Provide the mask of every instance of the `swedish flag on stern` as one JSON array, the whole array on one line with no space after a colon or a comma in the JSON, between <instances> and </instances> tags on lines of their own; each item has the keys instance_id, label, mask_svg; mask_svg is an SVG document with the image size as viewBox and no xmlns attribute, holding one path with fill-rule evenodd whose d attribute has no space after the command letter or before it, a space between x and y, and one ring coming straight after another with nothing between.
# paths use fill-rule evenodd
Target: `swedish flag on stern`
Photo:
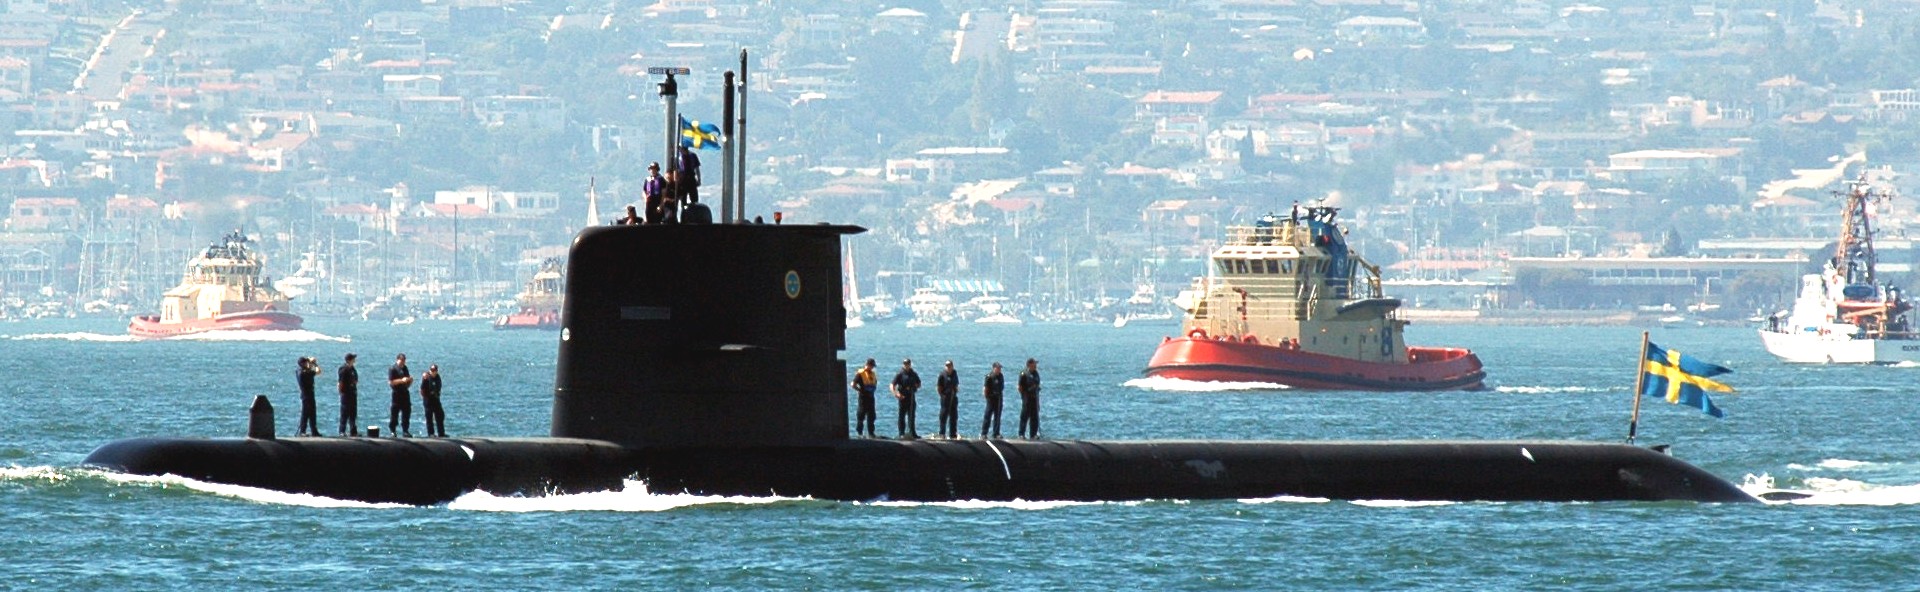
<instances>
[{"instance_id":1,"label":"swedish flag on stern","mask_svg":"<svg viewBox=\"0 0 1920 592\"><path fill-rule=\"evenodd\" d=\"M690 121L683 114L679 120L681 131L681 144L686 147L694 149L718 149L721 141L721 129L715 124Z\"/></svg>"},{"instance_id":2,"label":"swedish flag on stern","mask_svg":"<svg viewBox=\"0 0 1920 592\"><path fill-rule=\"evenodd\" d=\"M1731 372L1728 368L1714 364L1703 362L1674 350L1663 348L1650 342L1646 344L1646 354L1642 363L1643 383L1641 395L1662 397L1669 402L1696 408L1714 417L1724 417L1724 412L1713 403L1706 391L1733 392L1734 388L1709 378Z\"/></svg>"}]
</instances>

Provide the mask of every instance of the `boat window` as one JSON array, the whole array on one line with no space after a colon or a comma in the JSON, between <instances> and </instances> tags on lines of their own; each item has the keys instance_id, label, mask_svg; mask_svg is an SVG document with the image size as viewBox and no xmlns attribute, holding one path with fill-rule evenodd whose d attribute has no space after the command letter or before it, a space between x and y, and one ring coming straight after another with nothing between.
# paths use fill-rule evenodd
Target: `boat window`
<instances>
[{"instance_id":1,"label":"boat window","mask_svg":"<svg viewBox=\"0 0 1920 592\"><path fill-rule=\"evenodd\" d=\"M1235 260L1235 272L1243 274L1248 273L1248 268L1247 261L1243 259Z\"/></svg>"},{"instance_id":2,"label":"boat window","mask_svg":"<svg viewBox=\"0 0 1920 592\"><path fill-rule=\"evenodd\" d=\"M1283 274L1289 274L1293 273L1293 261L1281 261L1281 270Z\"/></svg>"}]
</instances>

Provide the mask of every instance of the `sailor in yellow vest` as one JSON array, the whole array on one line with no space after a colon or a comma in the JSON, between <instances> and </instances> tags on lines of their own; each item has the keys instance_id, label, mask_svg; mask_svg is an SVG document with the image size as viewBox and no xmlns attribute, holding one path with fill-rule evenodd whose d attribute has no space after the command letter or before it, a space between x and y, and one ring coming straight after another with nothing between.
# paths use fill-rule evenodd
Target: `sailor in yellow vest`
<instances>
[{"instance_id":1,"label":"sailor in yellow vest","mask_svg":"<svg viewBox=\"0 0 1920 592\"><path fill-rule=\"evenodd\" d=\"M863 367L855 373L851 386L858 394L855 424L857 437L876 436L874 425L876 416L875 407L875 393L877 386L877 379L874 359L868 358Z\"/></svg>"}]
</instances>

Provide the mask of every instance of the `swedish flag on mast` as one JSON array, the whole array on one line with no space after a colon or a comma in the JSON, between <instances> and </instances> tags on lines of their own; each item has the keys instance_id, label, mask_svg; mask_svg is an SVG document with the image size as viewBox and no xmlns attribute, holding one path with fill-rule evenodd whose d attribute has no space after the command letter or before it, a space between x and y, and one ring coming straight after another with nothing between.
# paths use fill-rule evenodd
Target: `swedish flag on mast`
<instances>
[{"instance_id":1,"label":"swedish flag on mast","mask_svg":"<svg viewBox=\"0 0 1920 592\"><path fill-rule=\"evenodd\" d=\"M690 121L682 115L679 119L681 131L681 145L693 149L719 149L722 135L719 126L709 123L703 123L696 120Z\"/></svg>"}]
</instances>

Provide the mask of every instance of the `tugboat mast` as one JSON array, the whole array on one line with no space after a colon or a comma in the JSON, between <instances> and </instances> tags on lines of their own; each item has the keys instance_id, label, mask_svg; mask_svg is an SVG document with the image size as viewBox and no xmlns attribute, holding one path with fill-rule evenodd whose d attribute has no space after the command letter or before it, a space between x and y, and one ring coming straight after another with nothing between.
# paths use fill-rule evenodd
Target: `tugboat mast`
<instances>
[{"instance_id":1,"label":"tugboat mast","mask_svg":"<svg viewBox=\"0 0 1920 592\"><path fill-rule=\"evenodd\" d=\"M1873 233L1866 207L1870 201L1884 201L1885 194L1875 192L1869 185L1864 174L1858 180L1851 182L1844 193L1836 191L1845 201L1843 232L1834 254L1836 266L1840 267L1847 285L1877 286L1876 268L1877 256L1873 246Z\"/></svg>"}]
</instances>

